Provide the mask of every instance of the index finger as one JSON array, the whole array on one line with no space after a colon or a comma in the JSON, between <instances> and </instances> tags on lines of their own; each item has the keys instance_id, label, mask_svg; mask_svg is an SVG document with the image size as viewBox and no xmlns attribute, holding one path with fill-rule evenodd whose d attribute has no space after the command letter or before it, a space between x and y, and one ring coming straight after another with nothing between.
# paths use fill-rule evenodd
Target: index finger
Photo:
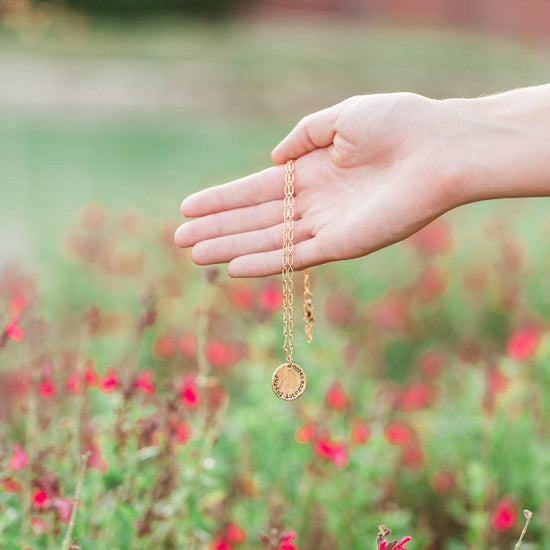
<instances>
[{"instance_id":1,"label":"index finger","mask_svg":"<svg viewBox=\"0 0 550 550\"><path fill-rule=\"evenodd\" d=\"M199 191L185 198L180 207L182 214L186 217L196 217L259 204L283 197L284 179L284 166L275 166L230 182Z\"/></svg>"}]
</instances>

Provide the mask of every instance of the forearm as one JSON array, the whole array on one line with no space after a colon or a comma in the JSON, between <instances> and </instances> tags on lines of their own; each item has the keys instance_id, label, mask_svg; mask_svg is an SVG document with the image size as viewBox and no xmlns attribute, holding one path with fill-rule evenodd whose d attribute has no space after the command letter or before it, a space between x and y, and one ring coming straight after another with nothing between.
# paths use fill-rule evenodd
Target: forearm
<instances>
[{"instance_id":1,"label":"forearm","mask_svg":"<svg viewBox=\"0 0 550 550\"><path fill-rule=\"evenodd\" d=\"M515 90L497 95L473 99L450 99L441 102L447 129L446 138L451 151L455 177L450 179L450 192L456 199L457 204L502 197L550 196L550 84Z\"/></svg>"}]
</instances>

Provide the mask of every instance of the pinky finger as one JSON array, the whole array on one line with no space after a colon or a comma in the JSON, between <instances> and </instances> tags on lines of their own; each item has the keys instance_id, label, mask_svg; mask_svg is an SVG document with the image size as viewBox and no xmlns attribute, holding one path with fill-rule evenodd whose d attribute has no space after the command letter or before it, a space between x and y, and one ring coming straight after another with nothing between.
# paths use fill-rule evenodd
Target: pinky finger
<instances>
[{"instance_id":1,"label":"pinky finger","mask_svg":"<svg viewBox=\"0 0 550 550\"><path fill-rule=\"evenodd\" d=\"M238 257L230 261L227 267L227 272L230 277L238 278L251 277L263 277L281 273L282 269L282 249L272 251L252 254ZM318 241L314 238L300 242L294 246L294 270L300 270L329 261L327 258L324 258L318 245Z\"/></svg>"}]
</instances>

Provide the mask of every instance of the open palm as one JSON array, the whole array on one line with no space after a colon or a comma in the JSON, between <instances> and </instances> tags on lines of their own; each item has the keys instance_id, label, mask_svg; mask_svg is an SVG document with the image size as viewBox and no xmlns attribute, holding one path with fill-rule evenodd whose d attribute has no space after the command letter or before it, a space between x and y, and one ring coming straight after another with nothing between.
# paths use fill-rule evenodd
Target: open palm
<instances>
[{"instance_id":1,"label":"open palm","mask_svg":"<svg viewBox=\"0 0 550 550\"><path fill-rule=\"evenodd\" d=\"M192 247L192 259L200 265L228 262L228 275L235 277L253 277L280 273L282 263L284 162L295 157L295 268L300 269L327 262L362 256L407 237L453 206L445 184L450 167L443 161L446 155L442 146L446 115L438 110L438 102L412 94L381 94L354 97L334 106L304 118L274 150L271 156L278 165L235 181L201 191L186 198L181 205L182 215L196 219L179 226L174 239L179 247Z\"/></svg>"}]
</instances>

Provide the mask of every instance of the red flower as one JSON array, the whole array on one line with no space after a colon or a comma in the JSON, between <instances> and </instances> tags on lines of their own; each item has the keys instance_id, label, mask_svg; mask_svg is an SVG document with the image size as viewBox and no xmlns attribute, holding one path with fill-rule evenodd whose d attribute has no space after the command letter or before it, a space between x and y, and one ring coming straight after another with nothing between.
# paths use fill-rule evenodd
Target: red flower
<instances>
[{"instance_id":1,"label":"red flower","mask_svg":"<svg viewBox=\"0 0 550 550\"><path fill-rule=\"evenodd\" d=\"M254 300L254 294L252 289L248 286L240 286L233 289L230 295L230 299L232 304L236 309L243 310L249 310L252 308Z\"/></svg>"},{"instance_id":2,"label":"red flower","mask_svg":"<svg viewBox=\"0 0 550 550\"><path fill-rule=\"evenodd\" d=\"M281 290L278 284L274 283L268 285L262 289L259 298L259 305L261 309L267 312L271 312L278 311L282 306L282 300L283 298Z\"/></svg>"},{"instance_id":3,"label":"red flower","mask_svg":"<svg viewBox=\"0 0 550 550\"><path fill-rule=\"evenodd\" d=\"M296 532L292 531L284 534L279 544L278 550L298 550L298 548L292 543L293 539L297 536Z\"/></svg>"},{"instance_id":4,"label":"red flower","mask_svg":"<svg viewBox=\"0 0 550 550\"><path fill-rule=\"evenodd\" d=\"M351 420L351 432L350 434L352 442L357 445L361 445L365 444L368 440L370 436L370 428L368 422L362 418L356 417Z\"/></svg>"},{"instance_id":5,"label":"red flower","mask_svg":"<svg viewBox=\"0 0 550 550\"><path fill-rule=\"evenodd\" d=\"M330 408L336 410L344 410L348 407L349 403L349 399L342 386L339 382L336 382L331 385L327 391L325 398L326 405Z\"/></svg>"},{"instance_id":6,"label":"red flower","mask_svg":"<svg viewBox=\"0 0 550 550\"><path fill-rule=\"evenodd\" d=\"M92 387L98 385L99 381L99 377L95 370L94 366L93 361L90 360L85 363L84 368L84 381L87 387Z\"/></svg>"},{"instance_id":7,"label":"red flower","mask_svg":"<svg viewBox=\"0 0 550 550\"><path fill-rule=\"evenodd\" d=\"M210 550L232 550L232 546L227 542L223 536L218 536L211 542L210 546Z\"/></svg>"},{"instance_id":8,"label":"red flower","mask_svg":"<svg viewBox=\"0 0 550 550\"><path fill-rule=\"evenodd\" d=\"M24 333L21 327L17 323L16 319L12 319L8 324L5 329L5 333L7 337L17 342L23 341L24 337Z\"/></svg>"},{"instance_id":9,"label":"red flower","mask_svg":"<svg viewBox=\"0 0 550 550\"><path fill-rule=\"evenodd\" d=\"M538 331L531 329L525 329L514 332L508 341L506 351L509 357L517 361L524 361L532 357L536 351L540 340L540 335Z\"/></svg>"},{"instance_id":10,"label":"red flower","mask_svg":"<svg viewBox=\"0 0 550 550\"><path fill-rule=\"evenodd\" d=\"M55 387L52 378L46 378L39 383L38 388L38 394L45 398L52 398L55 394Z\"/></svg>"},{"instance_id":11,"label":"red flower","mask_svg":"<svg viewBox=\"0 0 550 550\"><path fill-rule=\"evenodd\" d=\"M15 442L13 448L13 452L9 460L8 466L11 471L16 471L25 467L28 463L28 459L23 447L19 442Z\"/></svg>"},{"instance_id":12,"label":"red flower","mask_svg":"<svg viewBox=\"0 0 550 550\"><path fill-rule=\"evenodd\" d=\"M193 377L188 373L184 378L181 385L180 393L180 397L183 404L188 408L195 408L199 405L200 401L200 397L197 385Z\"/></svg>"},{"instance_id":13,"label":"red flower","mask_svg":"<svg viewBox=\"0 0 550 550\"><path fill-rule=\"evenodd\" d=\"M118 375L114 367L108 367L105 376L101 379L100 384L100 390L104 393L111 393L115 389L116 389L119 384Z\"/></svg>"},{"instance_id":14,"label":"red flower","mask_svg":"<svg viewBox=\"0 0 550 550\"><path fill-rule=\"evenodd\" d=\"M414 411L430 405L432 398L432 391L429 385L419 382L411 384L402 390L398 399L398 408L399 408L405 411Z\"/></svg>"},{"instance_id":15,"label":"red flower","mask_svg":"<svg viewBox=\"0 0 550 550\"><path fill-rule=\"evenodd\" d=\"M174 340L169 336L160 336L155 340L154 345L153 352L156 357L161 360L166 360L171 358L174 354L176 350L176 346Z\"/></svg>"},{"instance_id":16,"label":"red flower","mask_svg":"<svg viewBox=\"0 0 550 550\"><path fill-rule=\"evenodd\" d=\"M509 530L514 527L517 521L517 510L510 498L504 497L497 503L491 518L491 523L494 529L501 531Z\"/></svg>"},{"instance_id":17,"label":"red flower","mask_svg":"<svg viewBox=\"0 0 550 550\"><path fill-rule=\"evenodd\" d=\"M140 372L134 380L133 387L141 390L144 395L152 395L155 389L153 379L153 371L149 370L145 370Z\"/></svg>"},{"instance_id":18,"label":"red flower","mask_svg":"<svg viewBox=\"0 0 550 550\"><path fill-rule=\"evenodd\" d=\"M404 545L412 539L409 535L408 537L403 537L396 545L392 546L391 547L392 550L407 550ZM387 541L383 540L382 540L378 542L378 550L386 550L386 548L391 548L387 546Z\"/></svg>"},{"instance_id":19,"label":"red flower","mask_svg":"<svg viewBox=\"0 0 550 550\"><path fill-rule=\"evenodd\" d=\"M452 247L452 236L449 225L442 220L438 219L427 225L419 231L410 237L409 242L418 249L429 254L445 254L451 251Z\"/></svg>"},{"instance_id":20,"label":"red flower","mask_svg":"<svg viewBox=\"0 0 550 550\"><path fill-rule=\"evenodd\" d=\"M224 537L229 543L234 544L238 544L242 543L246 541L246 534L242 528L238 524L231 522L225 527Z\"/></svg>"},{"instance_id":21,"label":"red flower","mask_svg":"<svg viewBox=\"0 0 550 550\"><path fill-rule=\"evenodd\" d=\"M410 443L414 437L414 430L409 424L399 421L391 421L384 427L384 435L389 444L404 446Z\"/></svg>"},{"instance_id":22,"label":"red flower","mask_svg":"<svg viewBox=\"0 0 550 550\"><path fill-rule=\"evenodd\" d=\"M313 449L316 455L322 459L332 461L337 467L341 468L347 466L348 456L347 449L344 443L334 441L327 435L326 435L317 439L314 444Z\"/></svg>"},{"instance_id":23,"label":"red flower","mask_svg":"<svg viewBox=\"0 0 550 550\"><path fill-rule=\"evenodd\" d=\"M316 429L315 424L311 423L307 423L300 427L296 430L295 435L296 440L300 443L310 443L315 435Z\"/></svg>"},{"instance_id":24,"label":"red flower","mask_svg":"<svg viewBox=\"0 0 550 550\"><path fill-rule=\"evenodd\" d=\"M46 492L42 489L34 489L31 495L32 504L34 508L40 509L44 508L48 500L48 496Z\"/></svg>"},{"instance_id":25,"label":"red flower","mask_svg":"<svg viewBox=\"0 0 550 550\"><path fill-rule=\"evenodd\" d=\"M205 351L207 360L212 366L224 368L231 368L239 361L239 351L237 345L232 345L217 341L212 341L207 343Z\"/></svg>"}]
</instances>

